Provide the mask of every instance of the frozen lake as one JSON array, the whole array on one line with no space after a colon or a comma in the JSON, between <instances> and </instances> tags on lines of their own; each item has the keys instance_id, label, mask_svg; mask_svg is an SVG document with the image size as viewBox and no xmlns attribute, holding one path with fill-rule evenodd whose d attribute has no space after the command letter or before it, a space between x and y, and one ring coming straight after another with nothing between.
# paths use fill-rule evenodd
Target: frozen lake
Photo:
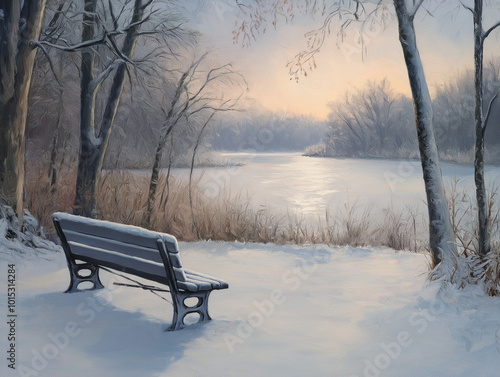
<instances>
[{"instance_id":1,"label":"frozen lake","mask_svg":"<svg viewBox=\"0 0 500 377\"><path fill-rule=\"evenodd\" d=\"M324 215L327 208L339 208L347 203L383 209L391 204L398 207L410 205L424 209L425 194L420 161L416 160L362 159L316 158L300 156L300 153L270 153L266 154L224 153L223 157L244 162L243 166L224 168L214 168L196 169L194 173L195 177L201 176L201 181L206 190L205 195L214 198L229 190L233 193L241 193L243 197L249 197L253 206L257 208L264 206L279 212L289 212L307 215ZM473 166L448 163L442 163L443 176L447 185L458 179L460 187L465 188L474 196L473 173ZM500 167L486 166L486 173L488 188L491 184L500 182ZM187 177L189 169L176 169L174 175Z\"/></svg>"}]
</instances>

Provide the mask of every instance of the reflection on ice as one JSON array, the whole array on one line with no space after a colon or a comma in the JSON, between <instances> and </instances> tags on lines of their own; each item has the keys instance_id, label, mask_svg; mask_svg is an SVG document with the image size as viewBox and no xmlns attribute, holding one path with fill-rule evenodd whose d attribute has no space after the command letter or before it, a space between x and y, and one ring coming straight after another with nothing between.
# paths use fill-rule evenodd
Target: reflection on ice
<instances>
[{"instance_id":1,"label":"reflection on ice","mask_svg":"<svg viewBox=\"0 0 500 377\"><path fill-rule=\"evenodd\" d=\"M352 159L316 158L304 157L297 153L272 153L260 154L238 153L225 153L224 156L242 161L245 165L227 170L223 168L196 169L195 174L201 177L202 185L210 187L210 193L229 190L234 193L240 192L244 195L248 194L254 207L259 208L266 206L279 213L289 212L306 215L323 216L328 208L338 208L355 203L359 206L367 207L384 208L388 206L399 207L410 205L424 209L425 194L420 163L418 160ZM457 178L460 182L459 186L465 188L473 196L473 166L443 163L442 168L445 182L450 183ZM500 167L486 166L487 183L491 185L500 178ZM187 176L186 171L181 168L175 175Z\"/></svg>"}]
</instances>

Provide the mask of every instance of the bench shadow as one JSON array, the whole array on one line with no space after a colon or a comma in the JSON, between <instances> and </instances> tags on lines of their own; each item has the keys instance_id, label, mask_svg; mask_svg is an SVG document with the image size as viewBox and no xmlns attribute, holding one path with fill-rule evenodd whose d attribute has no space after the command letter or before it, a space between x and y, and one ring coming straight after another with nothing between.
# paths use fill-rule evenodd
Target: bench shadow
<instances>
[{"instance_id":1,"label":"bench shadow","mask_svg":"<svg viewBox=\"0 0 500 377\"><path fill-rule=\"evenodd\" d=\"M103 300L98 301L91 291L68 294L57 292L37 295L19 301L20 325L27 344L41 352L46 344L52 343L59 347L58 356L49 362L49 369L73 371L79 372L86 364L77 360L91 360L96 369L109 371L118 376L136 376L163 372L173 363L183 358L185 351L191 343L203 338L206 331L210 327L210 323L194 324L180 331L170 332L165 331L171 321L171 311L166 308L164 321L140 312L129 312ZM33 356L33 350L26 349L19 355L20 362L29 365ZM67 338L67 345L57 345L57 334L62 343ZM166 302L158 305L168 305ZM66 337L61 333L67 333Z\"/></svg>"}]
</instances>

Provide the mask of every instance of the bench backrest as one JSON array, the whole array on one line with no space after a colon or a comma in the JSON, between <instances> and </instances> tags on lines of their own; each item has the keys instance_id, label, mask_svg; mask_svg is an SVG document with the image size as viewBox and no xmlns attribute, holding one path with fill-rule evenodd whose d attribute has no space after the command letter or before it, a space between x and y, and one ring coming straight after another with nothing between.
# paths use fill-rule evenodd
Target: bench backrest
<instances>
[{"instance_id":1,"label":"bench backrest","mask_svg":"<svg viewBox=\"0 0 500 377\"><path fill-rule=\"evenodd\" d=\"M54 213L52 217L62 242L71 254L73 258L132 274L167 285L173 290L177 291L177 281L187 281L179 255L177 241L172 235L156 232L133 226L86 218L64 213Z\"/></svg>"}]
</instances>

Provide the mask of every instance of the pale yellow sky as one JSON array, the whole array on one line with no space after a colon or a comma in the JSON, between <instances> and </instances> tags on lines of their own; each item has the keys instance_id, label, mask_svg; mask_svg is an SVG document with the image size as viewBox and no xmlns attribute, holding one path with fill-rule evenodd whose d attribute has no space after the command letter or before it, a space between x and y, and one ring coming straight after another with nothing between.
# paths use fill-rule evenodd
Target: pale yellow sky
<instances>
[{"instance_id":1,"label":"pale yellow sky","mask_svg":"<svg viewBox=\"0 0 500 377\"><path fill-rule=\"evenodd\" d=\"M298 83L291 79L285 64L305 46L304 34L318 23L310 19L290 25L282 24L276 31L268 30L247 48L232 44L232 34L237 16L229 6L230 0L219 2L198 0L204 5L198 11L195 22L205 36L201 48L208 48L216 52L218 58L233 61L247 79L250 88L248 95L269 109L298 114L312 115L325 119L329 112L328 103L343 97L346 91L361 87L369 80L380 80L386 77L395 91L410 95L407 73L397 34L397 22L394 18L385 30L371 37L367 44L367 52L362 60L361 54L352 54L348 57L336 47L335 37L329 38L316 58L317 68L300 79ZM444 10L434 17L424 16L416 20L417 36L422 59L432 96L436 87L466 69L472 67L473 60L472 39L472 21L470 15L464 11L448 14ZM498 34L491 37L487 44L486 57L492 56L492 52L500 51ZM345 41L347 47L355 45L355 36L349 34Z\"/></svg>"}]
</instances>

